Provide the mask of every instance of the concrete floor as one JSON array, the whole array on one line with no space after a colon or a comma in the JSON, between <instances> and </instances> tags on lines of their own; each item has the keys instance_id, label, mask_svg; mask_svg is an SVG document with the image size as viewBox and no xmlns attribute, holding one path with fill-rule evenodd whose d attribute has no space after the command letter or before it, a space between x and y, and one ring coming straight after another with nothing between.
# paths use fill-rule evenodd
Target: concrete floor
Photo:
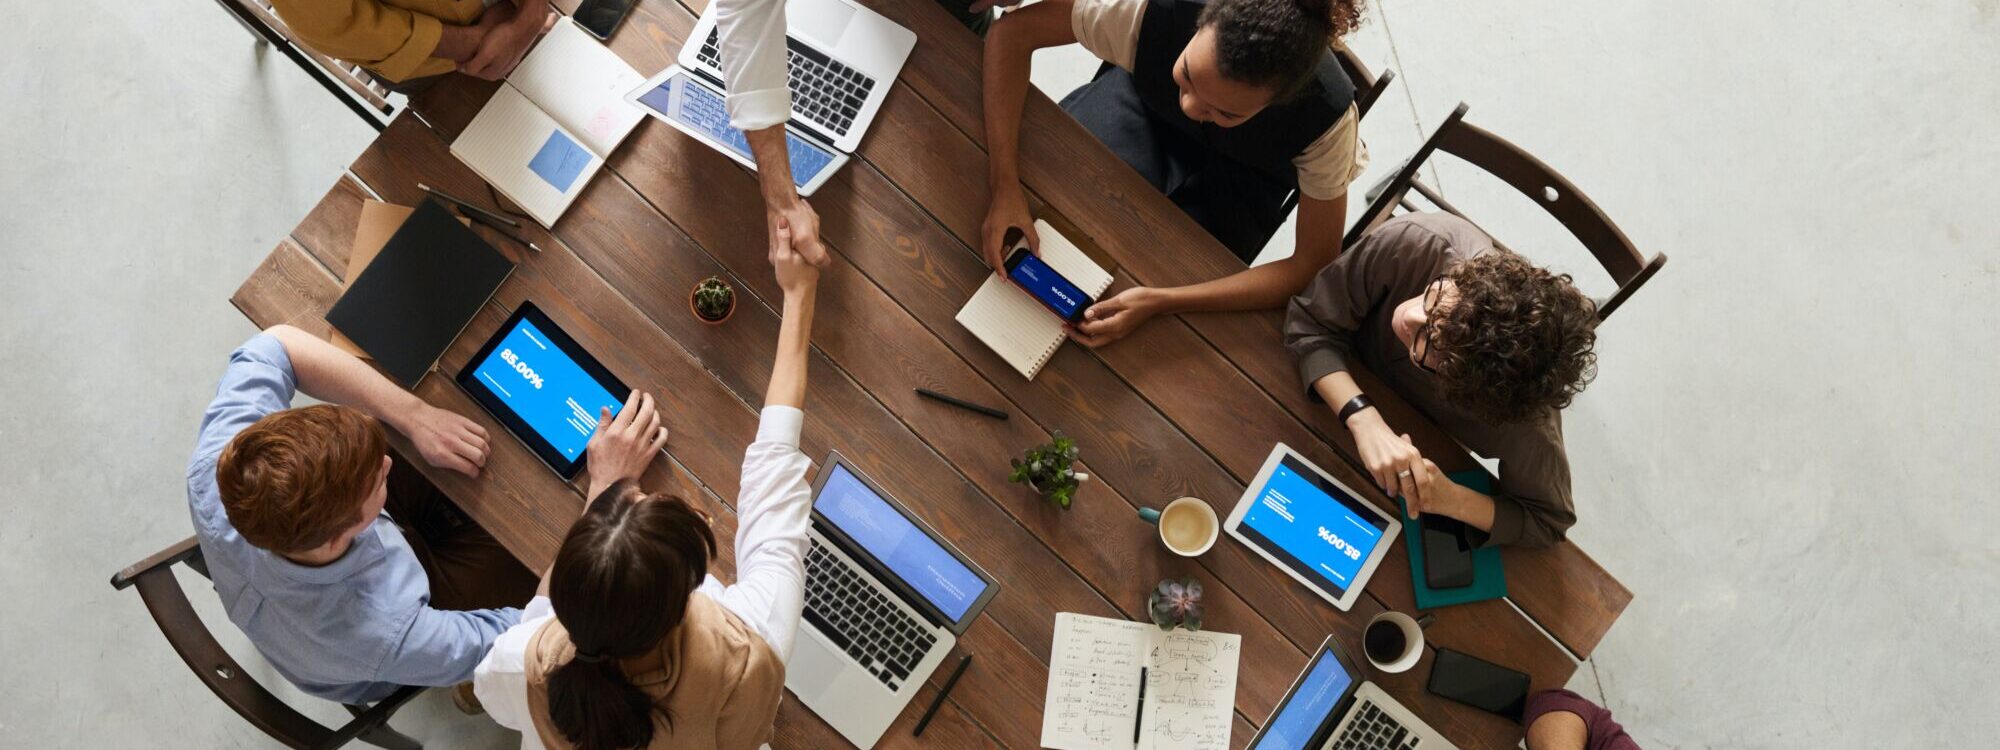
<instances>
[{"instance_id":1,"label":"concrete floor","mask_svg":"<svg viewBox=\"0 0 2000 750\"><path fill-rule=\"evenodd\" d=\"M1999 729L2000 554L1990 488L1996 485L2000 222L1988 183L2000 160L1990 121L2000 112L2000 5L1993 0L1818 3L1378 3L1354 45L1372 65L1399 72L1388 98L1363 126L1380 176L1462 99L1473 104L1470 119L1536 152L1583 187L1648 252L1669 252L1674 262L1603 330L1600 378L1568 413L1581 513L1574 537L1638 596L1572 687L1607 702L1646 747L1983 747ZM226 352L252 331L225 299L373 135L280 56L261 52L220 10L197 0L139 4L84 0L21 5L0 30L0 131L12 152L0 176L0 348L14 360L0 395L0 490L11 519L0 527L1 747L264 747L270 743L207 696L166 648L134 598L103 585L109 572L189 532L179 483L193 427ZM1427 176L1506 239L1602 291L1605 281L1544 216L1467 170L1445 165ZM397 722L433 747L494 747L511 735L455 713L433 693ZM1071 51L1046 53L1037 81L1060 94L1095 66ZM212 622L223 623L211 597L195 597ZM327 705L304 700L306 710L331 720Z\"/></svg>"}]
</instances>

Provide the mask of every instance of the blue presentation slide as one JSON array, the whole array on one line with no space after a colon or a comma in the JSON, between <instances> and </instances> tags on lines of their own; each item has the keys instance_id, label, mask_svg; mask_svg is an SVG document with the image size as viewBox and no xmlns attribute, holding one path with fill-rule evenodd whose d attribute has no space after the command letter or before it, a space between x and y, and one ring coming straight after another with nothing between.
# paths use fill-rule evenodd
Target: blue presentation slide
<instances>
[{"instance_id":1,"label":"blue presentation slide","mask_svg":"<svg viewBox=\"0 0 2000 750\"><path fill-rule=\"evenodd\" d=\"M985 589L985 581L842 466L836 463L814 506L828 520L954 622L960 620Z\"/></svg>"},{"instance_id":2,"label":"blue presentation slide","mask_svg":"<svg viewBox=\"0 0 2000 750\"><path fill-rule=\"evenodd\" d=\"M558 348L530 321L523 317L475 371L475 376L527 425L570 461L580 456L597 425L600 407L609 407L615 416L623 404Z\"/></svg>"},{"instance_id":3,"label":"blue presentation slide","mask_svg":"<svg viewBox=\"0 0 2000 750\"><path fill-rule=\"evenodd\" d=\"M1028 255L1010 270L1010 278L1020 285L1066 320L1070 319L1088 296L1078 287L1064 278L1040 259L1032 255Z\"/></svg>"},{"instance_id":4,"label":"blue presentation slide","mask_svg":"<svg viewBox=\"0 0 2000 750\"><path fill-rule=\"evenodd\" d=\"M1348 688L1353 679L1330 653L1322 652L1289 699L1269 722L1265 733L1251 750L1308 750L1307 744L1329 716L1336 702Z\"/></svg>"},{"instance_id":5,"label":"blue presentation slide","mask_svg":"<svg viewBox=\"0 0 2000 750\"><path fill-rule=\"evenodd\" d=\"M747 139L741 131L731 126L723 98L700 86L689 84L680 76L675 76L638 97L639 102L661 114L707 135L745 158L753 158ZM787 131L788 154L795 185L802 188L835 158L832 153Z\"/></svg>"},{"instance_id":6,"label":"blue presentation slide","mask_svg":"<svg viewBox=\"0 0 2000 750\"><path fill-rule=\"evenodd\" d=\"M1336 593L1345 592L1385 533L1384 523L1372 513L1365 514L1348 504L1362 502L1357 499L1333 497L1301 473L1307 470L1289 458L1283 459L1243 519L1242 526L1256 532L1277 547L1281 557L1289 556L1293 568L1330 586Z\"/></svg>"}]
</instances>

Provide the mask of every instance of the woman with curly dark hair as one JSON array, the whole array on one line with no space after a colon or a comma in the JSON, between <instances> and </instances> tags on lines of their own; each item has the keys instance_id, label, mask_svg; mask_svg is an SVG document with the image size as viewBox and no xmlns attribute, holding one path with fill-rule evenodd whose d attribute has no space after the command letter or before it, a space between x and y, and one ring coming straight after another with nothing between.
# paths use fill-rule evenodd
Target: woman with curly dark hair
<instances>
[{"instance_id":1,"label":"woman with curly dark hair","mask_svg":"<svg viewBox=\"0 0 2000 750\"><path fill-rule=\"evenodd\" d=\"M1329 47L1361 22L1361 0L1045 0L1004 16L991 27L984 53L984 120L988 146L990 203L982 231L980 252L997 271L1003 266L1007 231L1019 228L1038 249L1034 223L1016 170L1021 120L1034 50L1078 42L1105 62L1094 79L1064 98L1062 107L1246 264L1256 257L1285 219L1288 196L1299 194L1296 251L1292 257L1203 282L1174 288L1133 287L1095 304L1074 328L1075 339L1094 347L1117 340L1154 315L1203 310L1269 309L1281 306L1338 253L1345 222L1347 188L1367 164L1358 133L1354 89Z\"/></svg>"},{"instance_id":2,"label":"woman with curly dark hair","mask_svg":"<svg viewBox=\"0 0 2000 750\"><path fill-rule=\"evenodd\" d=\"M1413 514L1430 513L1455 518L1484 533L1481 543L1544 546L1560 540L1575 518L1559 414L1595 375L1596 307L1565 275L1551 273L1500 247L1475 225L1451 214L1412 214L1384 223L1327 267L1291 305L1284 333L1310 395L1329 404L1353 435L1366 468L1385 492L1404 496ZM1403 397L1471 451L1500 462L1498 493L1490 497L1450 482L1375 410L1347 370L1356 360L1384 378Z\"/></svg>"}]
</instances>

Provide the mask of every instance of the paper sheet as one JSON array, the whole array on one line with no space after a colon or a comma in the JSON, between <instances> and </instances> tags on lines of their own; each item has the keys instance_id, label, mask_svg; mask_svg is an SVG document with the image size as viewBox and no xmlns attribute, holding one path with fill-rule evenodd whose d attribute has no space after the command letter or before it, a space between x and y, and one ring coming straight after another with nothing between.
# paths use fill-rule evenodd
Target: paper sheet
<instances>
[{"instance_id":1,"label":"paper sheet","mask_svg":"<svg viewBox=\"0 0 2000 750\"><path fill-rule=\"evenodd\" d=\"M1040 745L1053 750L1122 750L1132 746L1135 727L1139 730L1138 750L1227 750L1229 742L1240 644L1239 635L1212 632L1164 631L1150 624L1067 613L1059 613L1057 619ZM1138 703L1141 668L1146 668L1145 706Z\"/></svg>"}]
</instances>

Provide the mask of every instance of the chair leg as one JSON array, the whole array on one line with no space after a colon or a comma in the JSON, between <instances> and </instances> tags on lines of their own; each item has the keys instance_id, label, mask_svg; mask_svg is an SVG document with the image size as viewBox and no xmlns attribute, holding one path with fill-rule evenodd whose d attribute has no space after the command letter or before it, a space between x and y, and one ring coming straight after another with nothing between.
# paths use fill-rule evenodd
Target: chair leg
<instances>
[{"instance_id":1,"label":"chair leg","mask_svg":"<svg viewBox=\"0 0 2000 750\"><path fill-rule=\"evenodd\" d=\"M359 741L388 750L422 750L421 743L385 725L369 729L356 737Z\"/></svg>"},{"instance_id":2,"label":"chair leg","mask_svg":"<svg viewBox=\"0 0 2000 750\"><path fill-rule=\"evenodd\" d=\"M259 46L267 46L272 42L260 31L258 25L254 25L252 21L244 17L242 10L234 6L227 0L215 0L246 32L253 36Z\"/></svg>"}]
</instances>

